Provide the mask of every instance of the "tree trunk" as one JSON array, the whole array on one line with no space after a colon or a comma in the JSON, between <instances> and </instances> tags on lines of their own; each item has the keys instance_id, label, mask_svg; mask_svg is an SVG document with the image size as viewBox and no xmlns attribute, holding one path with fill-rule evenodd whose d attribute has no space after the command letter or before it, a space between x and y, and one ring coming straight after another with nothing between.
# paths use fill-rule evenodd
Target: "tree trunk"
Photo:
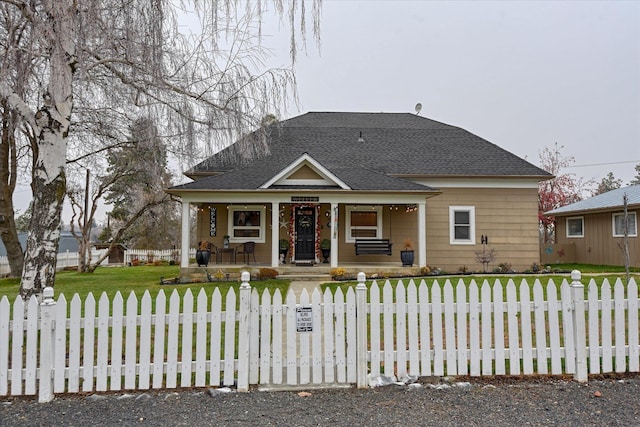
<instances>
[{"instance_id":1,"label":"tree trunk","mask_svg":"<svg viewBox=\"0 0 640 427\"><path fill-rule=\"evenodd\" d=\"M66 156L66 140L69 129L72 106L72 83L76 59L75 52L75 0L48 0L43 2L44 9L46 42L50 49L49 79L48 86L43 96L43 105L35 115L37 138L33 151L32 193L34 198L32 215L26 248L24 266L20 288L20 294L25 300L34 294L40 295L44 287L54 285L57 256L60 235L61 215L66 188L65 166Z\"/></svg>"},{"instance_id":2,"label":"tree trunk","mask_svg":"<svg viewBox=\"0 0 640 427\"><path fill-rule=\"evenodd\" d=\"M82 272L87 272L88 268L86 257L86 240L82 236L79 241L78 250L78 261L77 272L84 273Z\"/></svg>"},{"instance_id":3,"label":"tree trunk","mask_svg":"<svg viewBox=\"0 0 640 427\"><path fill-rule=\"evenodd\" d=\"M23 250L19 242L16 228L14 207L12 198L15 189L17 173L17 160L15 136L17 117L9 111L8 105L3 102L2 111L2 130L0 150L0 237L6 249L10 270L9 277L20 277L22 272L24 256L23 255Z\"/></svg>"},{"instance_id":4,"label":"tree trunk","mask_svg":"<svg viewBox=\"0 0 640 427\"><path fill-rule=\"evenodd\" d=\"M623 197L624 226L623 249L624 260L625 270L626 282L628 285L630 278L630 263L629 240L629 227L628 204L628 197L626 192Z\"/></svg>"}]
</instances>

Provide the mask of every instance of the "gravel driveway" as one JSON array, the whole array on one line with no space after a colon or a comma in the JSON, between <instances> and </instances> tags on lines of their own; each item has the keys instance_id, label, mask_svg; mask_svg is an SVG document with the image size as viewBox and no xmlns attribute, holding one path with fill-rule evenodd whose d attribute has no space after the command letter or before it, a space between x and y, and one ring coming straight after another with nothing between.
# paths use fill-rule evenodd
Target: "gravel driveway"
<instances>
[{"instance_id":1,"label":"gravel driveway","mask_svg":"<svg viewBox=\"0 0 640 427\"><path fill-rule=\"evenodd\" d=\"M409 386L390 385L371 389L344 389L237 393L233 391L223 393L213 389L194 389L145 393L59 396L51 403L39 404L32 398L0 398L0 426L36 426L40 425L99 426L181 426L275 425L292 426L483 426L548 425L579 426L640 425L640 375L627 375L622 377L592 379L585 385L562 379L542 378L538 380L457 378L448 383L416 384Z\"/></svg>"}]
</instances>

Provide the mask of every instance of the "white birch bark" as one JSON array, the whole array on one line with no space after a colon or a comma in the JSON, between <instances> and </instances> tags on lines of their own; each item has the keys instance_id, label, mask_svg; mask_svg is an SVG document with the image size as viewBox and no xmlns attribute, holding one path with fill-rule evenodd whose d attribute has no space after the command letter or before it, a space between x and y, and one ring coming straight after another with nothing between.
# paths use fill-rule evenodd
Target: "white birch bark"
<instances>
[{"instance_id":1,"label":"white birch bark","mask_svg":"<svg viewBox=\"0 0 640 427\"><path fill-rule=\"evenodd\" d=\"M35 115L35 129L38 136L33 155L32 188L34 200L30 229L27 239L24 265L20 289L20 294L26 299L33 294L40 294L44 287L54 285L55 269L60 235L61 215L66 188L65 170L66 152L66 141L71 120L73 75L76 61L75 46L74 21L76 5L74 0L43 0L45 22L40 23L44 26L43 41L49 48L50 56L48 84L43 95L43 104Z\"/></svg>"}]
</instances>

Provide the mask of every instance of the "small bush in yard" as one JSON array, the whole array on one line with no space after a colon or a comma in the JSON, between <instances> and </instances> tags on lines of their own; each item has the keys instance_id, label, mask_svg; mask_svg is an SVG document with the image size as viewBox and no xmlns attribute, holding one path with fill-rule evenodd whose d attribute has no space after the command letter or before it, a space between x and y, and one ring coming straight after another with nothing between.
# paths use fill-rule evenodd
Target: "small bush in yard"
<instances>
[{"instance_id":1,"label":"small bush in yard","mask_svg":"<svg viewBox=\"0 0 640 427\"><path fill-rule=\"evenodd\" d=\"M332 278L339 280L340 279L345 275L346 271L344 268L335 268L330 271L330 276L331 274Z\"/></svg>"},{"instance_id":2,"label":"small bush in yard","mask_svg":"<svg viewBox=\"0 0 640 427\"><path fill-rule=\"evenodd\" d=\"M512 268L512 264L507 262L503 262L498 265L499 266L494 269L494 272L499 273L510 273L514 272Z\"/></svg>"},{"instance_id":3,"label":"small bush in yard","mask_svg":"<svg viewBox=\"0 0 640 427\"><path fill-rule=\"evenodd\" d=\"M278 276L278 272L276 270L269 268L261 268L258 273L257 278L260 280L265 280L274 279Z\"/></svg>"}]
</instances>

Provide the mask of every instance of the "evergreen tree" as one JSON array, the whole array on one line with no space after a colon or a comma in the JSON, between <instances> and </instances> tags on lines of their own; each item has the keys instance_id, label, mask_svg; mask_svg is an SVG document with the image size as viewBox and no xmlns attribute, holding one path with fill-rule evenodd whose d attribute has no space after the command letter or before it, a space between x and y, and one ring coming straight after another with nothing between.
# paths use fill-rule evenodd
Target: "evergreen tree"
<instances>
[{"instance_id":1,"label":"evergreen tree","mask_svg":"<svg viewBox=\"0 0 640 427\"><path fill-rule=\"evenodd\" d=\"M629 183L629 185L640 185L640 163L635 166L636 175Z\"/></svg>"},{"instance_id":2,"label":"evergreen tree","mask_svg":"<svg viewBox=\"0 0 640 427\"><path fill-rule=\"evenodd\" d=\"M144 213L120 233L120 240L130 246L143 246L150 249L160 249L176 243L176 236L171 235L171 231L175 232L177 217L175 206L163 191L171 185L171 177L167 170L166 146L158 135L157 129L150 118L141 118L131 128L131 137L128 144L111 151L108 156L108 174L102 180L112 182L105 196L105 201L113 206L109 214L111 231L120 229L144 208Z\"/></svg>"},{"instance_id":3,"label":"evergreen tree","mask_svg":"<svg viewBox=\"0 0 640 427\"><path fill-rule=\"evenodd\" d=\"M622 184L622 180L615 178L612 172L609 172L606 177L602 178L596 189L593 193L594 196L605 193L609 191L621 188Z\"/></svg>"}]
</instances>

